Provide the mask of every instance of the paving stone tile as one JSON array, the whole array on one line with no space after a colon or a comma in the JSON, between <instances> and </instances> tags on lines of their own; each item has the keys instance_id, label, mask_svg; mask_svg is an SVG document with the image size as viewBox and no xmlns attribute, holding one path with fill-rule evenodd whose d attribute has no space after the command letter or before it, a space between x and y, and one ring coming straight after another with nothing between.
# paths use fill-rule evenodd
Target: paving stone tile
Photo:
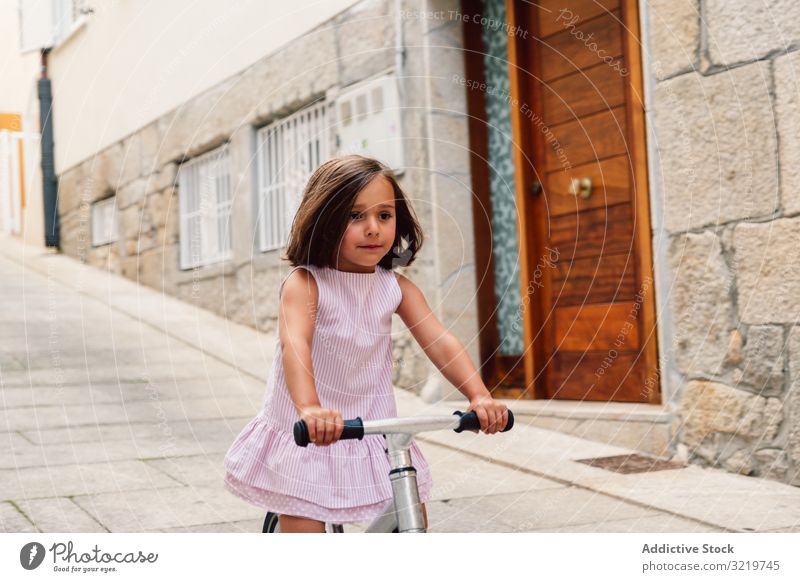
<instances>
[{"instance_id":1,"label":"paving stone tile","mask_svg":"<svg viewBox=\"0 0 800 582\"><path fill-rule=\"evenodd\" d=\"M9 410L0 410L0 427L10 431L26 431L43 428L56 428L74 425L109 424L127 422L156 422L184 419L213 419L230 416L254 416L257 412L255 405L234 397L180 400L155 400L129 403L74 405L55 407L28 407Z\"/></svg>"},{"instance_id":2,"label":"paving stone tile","mask_svg":"<svg viewBox=\"0 0 800 582\"><path fill-rule=\"evenodd\" d=\"M36 527L22 514L18 508L8 501L4 501L0 503L0 532L5 533L29 533L37 532Z\"/></svg>"},{"instance_id":3,"label":"paving stone tile","mask_svg":"<svg viewBox=\"0 0 800 582\"><path fill-rule=\"evenodd\" d=\"M108 532L105 528L71 500L65 497L24 500L16 502L25 513L33 522L40 532Z\"/></svg>"},{"instance_id":4,"label":"paving stone tile","mask_svg":"<svg viewBox=\"0 0 800 582\"><path fill-rule=\"evenodd\" d=\"M651 516L619 520L609 520L593 523L561 527L553 527L545 529L534 529L529 531L536 532L579 533L718 533L726 530L668 514L660 514Z\"/></svg>"},{"instance_id":5,"label":"paving stone tile","mask_svg":"<svg viewBox=\"0 0 800 582\"><path fill-rule=\"evenodd\" d=\"M185 527L168 528L159 530L166 533L261 533L263 525L263 518L259 519L231 522L226 522L214 524L207 524Z\"/></svg>"},{"instance_id":6,"label":"paving stone tile","mask_svg":"<svg viewBox=\"0 0 800 582\"><path fill-rule=\"evenodd\" d=\"M161 472L141 461L120 461L75 465L64 465L0 470L0 493L5 499L22 500L51 497L70 496L133 489L151 489L176 485L175 481Z\"/></svg>"},{"instance_id":7,"label":"paving stone tile","mask_svg":"<svg viewBox=\"0 0 800 582\"><path fill-rule=\"evenodd\" d=\"M221 485L214 487L181 487L153 488L148 490L126 491L74 497L74 501L96 519L102 523L112 532L149 532L171 528L263 519L263 511L239 499L229 492Z\"/></svg>"},{"instance_id":8,"label":"paving stone tile","mask_svg":"<svg viewBox=\"0 0 800 582\"><path fill-rule=\"evenodd\" d=\"M49 445L66 442L74 443L87 442L100 442L131 439L136 442L147 439L160 440L170 437L206 444L217 440L229 445L247 423L252 419L253 415L235 416L217 419L182 419L165 422L136 422L75 427L56 428L21 431L21 435L32 442Z\"/></svg>"},{"instance_id":9,"label":"paving stone tile","mask_svg":"<svg viewBox=\"0 0 800 582\"><path fill-rule=\"evenodd\" d=\"M194 486L219 486L224 480L224 452L216 454L174 457L146 461L151 466L160 470L182 484Z\"/></svg>"}]
</instances>

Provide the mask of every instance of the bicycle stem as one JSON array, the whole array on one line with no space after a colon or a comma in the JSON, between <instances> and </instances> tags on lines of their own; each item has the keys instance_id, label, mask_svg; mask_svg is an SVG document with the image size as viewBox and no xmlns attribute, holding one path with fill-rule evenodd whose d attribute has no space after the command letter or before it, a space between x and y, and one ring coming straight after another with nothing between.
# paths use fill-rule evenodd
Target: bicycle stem
<instances>
[{"instance_id":1,"label":"bicycle stem","mask_svg":"<svg viewBox=\"0 0 800 582\"><path fill-rule=\"evenodd\" d=\"M389 460L391 469L389 475L393 493L393 511L384 514L380 519L375 522L373 531L391 531L393 523L400 533L425 533L426 529L420 501L416 474L416 470L413 466L410 452L410 448L413 441L413 433L384 434L387 442ZM365 434L367 429L365 422Z\"/></svg>"}]
</instances>

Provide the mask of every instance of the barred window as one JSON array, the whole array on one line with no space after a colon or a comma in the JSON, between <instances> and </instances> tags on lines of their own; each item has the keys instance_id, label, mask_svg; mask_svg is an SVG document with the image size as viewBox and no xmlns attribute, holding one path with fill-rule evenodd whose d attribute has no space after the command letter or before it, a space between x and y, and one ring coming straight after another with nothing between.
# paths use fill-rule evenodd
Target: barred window
<instances>
[{"instance_id":1,"label":"barred window","mask_svg":"<svg viewBox=\"0 0 800 582\"><path fill-rule=\"evenodd\" d=\"M178 179L179 189L180 259L181 269L188 269L224 260L232 256L231 221L232 196L231 189L229 148L228 144L189 161L180 166Z\"/></svg>"},{"instance_id":2,"label":"barred window","mask_svg":"<svg viewBox=\"0 0 800 582\"><path fill-rule=\"evenodd\" d=\"M290 227L300 202L305 184L315 169L328 158L329 129L326 120L326 104L322 102L301 110L261 129L257 133L257 211L258 245L261 252L281 248L287 243Z\"/></svg>"}]
</instances>

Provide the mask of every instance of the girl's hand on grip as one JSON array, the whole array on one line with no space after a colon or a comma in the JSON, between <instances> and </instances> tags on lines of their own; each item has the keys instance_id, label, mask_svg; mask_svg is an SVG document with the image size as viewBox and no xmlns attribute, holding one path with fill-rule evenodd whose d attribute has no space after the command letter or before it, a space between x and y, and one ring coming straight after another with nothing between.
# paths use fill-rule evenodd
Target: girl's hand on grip
<instances>
[{"instance_id":1,"label":"girl's hand on grip","mask_svg":"<svg viewBox=\"0 0 800 582\"><path fill-rule=\"evenodd\" d=\"M302 409L300 413L300 417L306 424L308 428L310 442L318 446L324 446L329 445L337 441L341 436L344 427L344 423L341 414L336 410L323 408L319 406L310 406Z\"/></svg>"},{"instance_id":2,"label":"girl's hand on grip","mask_svg":"<svg viewBox=\"0 0 800 582\"><path fill-rule=\"evenodd\" d=\"M468 411L475 411L481 424L481 430L486 434L494 434L501 431L506 427L508 420L507 406L489 396L483 396L471 400Z\"/></svg>"}]
</instances>

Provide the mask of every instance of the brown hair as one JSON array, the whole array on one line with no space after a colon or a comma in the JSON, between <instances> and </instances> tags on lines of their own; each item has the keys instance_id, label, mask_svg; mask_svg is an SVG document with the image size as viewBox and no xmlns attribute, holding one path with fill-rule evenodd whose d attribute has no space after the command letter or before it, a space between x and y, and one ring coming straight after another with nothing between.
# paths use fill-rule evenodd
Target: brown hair
<instances>
[{"instance_id":1,"label":"brown hair","mask_svg":"<svg viewBox=\"0 0 800 582\"><path fill-rule=\"evenodd\" d=\"M338 248L349 222L351 211L359 192L378 176L383 176L392 185L395 200L396 230L392 248L378 263L380 267L391 269L395 266L405 266L412 263L423 242L422 230L404 193L391 170L377 160L358 155L347 155L326 161L312 174L305 188L301 202L293 222L284 258L293 266L310 265L335 268Z\"/></svg>"}]
</instances>

